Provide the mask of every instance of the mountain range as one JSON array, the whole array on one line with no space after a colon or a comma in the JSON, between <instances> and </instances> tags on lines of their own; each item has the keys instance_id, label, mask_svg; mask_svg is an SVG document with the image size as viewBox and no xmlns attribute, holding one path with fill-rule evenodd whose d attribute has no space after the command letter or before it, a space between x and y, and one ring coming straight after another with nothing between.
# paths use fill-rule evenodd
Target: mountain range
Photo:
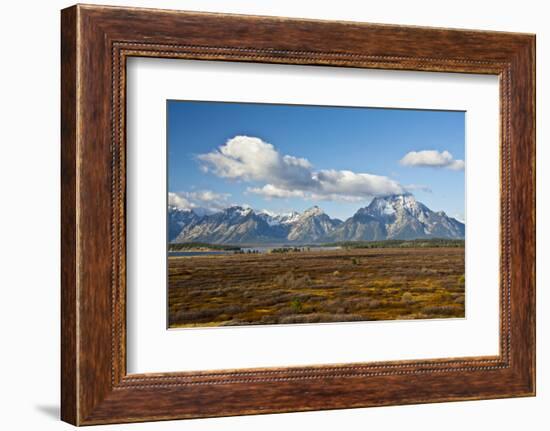
<instances>
[{"instance_id":1,"label":"mountain range","mask_svg":"<svg viewBox=\"0 0 550 431\"><path fill-rule=\"evenodd\" d=\"M169 241L174 243L199 242L218 244L302 244L326 242L399 239L440 238L463 239L465 234L465 225L459 221L446 215L443 211L435 212L420 202L410 193L374 198L368 206L361 208L351 217L344 221L330 217L319 207L315 206L301 213L273 214L267 211L258 211L240 206L231 206L221 211L210 214L201 210L185 209L170 206L168 210L168 221Z\"/></svg>"}]
</instances>

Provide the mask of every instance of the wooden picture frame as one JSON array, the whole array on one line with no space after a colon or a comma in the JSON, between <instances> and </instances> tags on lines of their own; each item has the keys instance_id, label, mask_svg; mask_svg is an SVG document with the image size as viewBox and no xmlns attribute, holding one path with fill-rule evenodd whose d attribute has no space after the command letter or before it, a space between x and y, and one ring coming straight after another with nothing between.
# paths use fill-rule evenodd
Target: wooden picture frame
<instances>
[{"instance_id":1,"label":"wooden picture frame","mask_svg":"<svg viewBox=\"0 0 550 431\"><path fill-rule=\"evenodd\" d=\"M81 425L360 407L527 396L535 395L535 35L524 34L400 26L95 6L76 5L62 11L61 43L62 55L62 135L62 234L61 417L65 422ZM126 371L125 272L125 64L130 56L334 66L361 68L491 74L500 76L501 183L500 352L498 356L298 367L128 375Z\"/></svg>"}]
</instances>

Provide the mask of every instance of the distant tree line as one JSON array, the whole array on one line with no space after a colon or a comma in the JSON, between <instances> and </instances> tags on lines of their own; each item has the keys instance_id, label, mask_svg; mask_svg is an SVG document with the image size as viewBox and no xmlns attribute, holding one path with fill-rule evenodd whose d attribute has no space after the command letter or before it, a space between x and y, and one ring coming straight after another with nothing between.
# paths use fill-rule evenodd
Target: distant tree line
<instances>
[{"instance_id":1,"label":"distant tree line","mask_svg":"<svg viewBox=\"0 0 550 431\"><path fill-rule=\"evenodd\" d=\"M191 242L187 243L169 243L168 248L168 252L174 252L186 250L199 249L207 249L225 251L237 251L241 250L241 247L233 245L217 244L213 244L201 242Z\"/></svg>"},{"instance_id":2,"label":"distant tree line","mask_svg":"<svg viewBox=\"0 0 550 431\"><path fill-rule=\"evenodd\" d=\"M280 248L274 248L270 250L270 253L283 253L298 252L305 251L305 250L309 251L311 249L308 247L282 247Z\"/></svg>"},{"instance_id":3,"label":"distant tree line","mask_svg":"<svg viewBox=\"0 0 550 431\"><path fill-rule=\"evenodd\" d=\"M339 246L345 248L422 248L445 247L465 247L465 240L461 239L454 239L434 238L432 239L397 240L367 241L347 241L322 244L324 246Z\"/></svg>"},{"instance_id":4,"label":"distant tree line","mask_svg":"<svg viewBox=\"0 0 550 431\"><path fill-rule=\"evenodd\" d=\"M422 248L445 247L465 247L465 240L459 239L431 238L431 239L395 240L367 241L346 241L317 244L312 244L297 246L289 246L285 245L281 247L271 249L269 253L287 253L313 250L317 247L324 247L361 248ZM169 243L168 248L168 252L173 252L197 249L203 249L240 252L245 253L254 251L249 250L245 251L241 246L222 244L213 244L202 242L190 242L186 243Z\"/></svg>"},{"instance_id":5,"label":"distant tree line","mask_svg":"<svg viewBox=\"0 0 550 431\"><path fill-rule=\"evenodd\" d=\"M240 249L235 251L234 250L234 254L260 254L260 251L256 249L247 249L246 251L242 249Z\"/></svg>"}]
</instances>

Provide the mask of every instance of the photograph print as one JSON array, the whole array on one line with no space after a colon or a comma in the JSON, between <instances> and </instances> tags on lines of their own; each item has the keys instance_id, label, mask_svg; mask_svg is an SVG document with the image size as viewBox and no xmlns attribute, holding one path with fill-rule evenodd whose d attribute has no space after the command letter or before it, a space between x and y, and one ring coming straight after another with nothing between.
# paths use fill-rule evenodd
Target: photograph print
<instances>
[{"instance_id":1,"label":"photograph print","mask_svg":"<svg viewBox=\"0 0 550 431\"><path fill-rule=\"evenodd\" d=\"M465 111L453 111L169 100L167 104L167 180L168 328L177 328L324 323L465 318Z\"/></svg>"}]
</instances>

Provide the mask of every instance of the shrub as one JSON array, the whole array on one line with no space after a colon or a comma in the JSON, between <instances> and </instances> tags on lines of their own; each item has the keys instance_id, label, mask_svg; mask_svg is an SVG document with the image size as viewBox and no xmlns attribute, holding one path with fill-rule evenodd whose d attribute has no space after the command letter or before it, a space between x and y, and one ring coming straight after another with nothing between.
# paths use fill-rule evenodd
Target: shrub
<instances>
[{"instance_id":1,"label":"shrub","mask_svg":"<svg viewBox=\"0 0 550 431\"><path fill-rule=\"evenodd\" d=\"M410 292L407 292L403 293L401 300L406 304L412 304L415 302L413 296Z\"/></svg>"},{"instance_id":2,"label":"shrub","mask_svg":"<svg viewBox=\"0 0 550 431\"><path fill-rule=\"evenodd\" d=\"M254 302L261 306L266 307L274 306L280 304L286 304L292 298L292 294L287 293L283 292L273 292L269 297L263 298L258 298L256 297Z\"/></svg>"},{"instance_id":3,"label":"shrub","mask_svg":"<svg viewBox=\"0 0 550 431\"><path fill-rule=\"evenodd\" d=\"M296 277L290 270L288 273L282 274L274 278L274 283L281 287L285 288L294 289L305 288L310 286L312 282L311 278L307 274L301 277Z\"/></svg>"},{"instance_id":4,"label":"shrub","mask_svg":"<svg viewBox=\"0 0 550 431\"><path fill-rule=\"evenodd\" d=\"M233 319L228 321L219 323L219 326L237 326L250 324L247 321L238 319Z\"/></svg>"},{"instance_id":5,"label":"shrub","mask_svg":"<svg viewBox=\"0 0 550 431\"><path fill-rule=\"evenodd\" d=\"M337 322L346 322L359 321L372 320L370 318L354 314L310 313L312 314L291 315L282 317L279 319L279 323L283 324L302 323Z\"/></svg>"},{"instance_id":6,"label":"shrub","mask_svg":"<svg viewBox=\"0 0 550 431\"><path fill-rule=\"evenodd\" d=\"M460 304L462 304L462 306L465 302L465 298L464 296L460 296L456 298L455 298L454 302Z\"/></svg>"},{"instance_id":7,"label":"shrub","mask_svg":"<svg viewBox=\"0 0 550 431\"><path fill-rule=\"evenodd\" d=\"M381 301L379 300L374 299L369 301L368 308L373 309L379 308L383 305Z\"/></svg>"},{"instance_id":8,"label":"shrub","mask_svg":"<svg viewBox=\"0 0 550 431\"><path fill-rule=\"evenodd\" d=\"M181 310L174 313L170 316L170 320L172 323L176 323L180 324L185 323L195 323L198 321L205 322L213 320L221 314L222 310L218 309L208 308L203 309L189 310Z\"/></svg>"},{"instance_id":9,"label":"shrub","mask_svg":"<svg viewBox=\"0 0 550 431\"><path fill-rule=\"evenodd\" d=\"M429 315L445 315L447 316L456 314L459 309L455 307L446 305L448 306L429 306L422 308L422 312Z\"/></svg>"},{"instance_id":10,"label":"shrub","mask_svg":"<svg viewBox=\"0 0 550 431\"><path fill-rule=\"evenodd\" d=\"M293 311L299 313L303 310L303 304L301 300L297 298L296 298L291 301L290 305Z\"/></svg>"},{"instance_id":11,"label":"shrub","mask_svg":"<svg viewBox=\"0 0 550 431\"><path fill-rule=\"evenodd\" d=\"M232 304L224 307L222 309L225 314L232 315L238 314L246 311L247 309L245 306L237 304Z\"/></svg>"}]
</instances>

